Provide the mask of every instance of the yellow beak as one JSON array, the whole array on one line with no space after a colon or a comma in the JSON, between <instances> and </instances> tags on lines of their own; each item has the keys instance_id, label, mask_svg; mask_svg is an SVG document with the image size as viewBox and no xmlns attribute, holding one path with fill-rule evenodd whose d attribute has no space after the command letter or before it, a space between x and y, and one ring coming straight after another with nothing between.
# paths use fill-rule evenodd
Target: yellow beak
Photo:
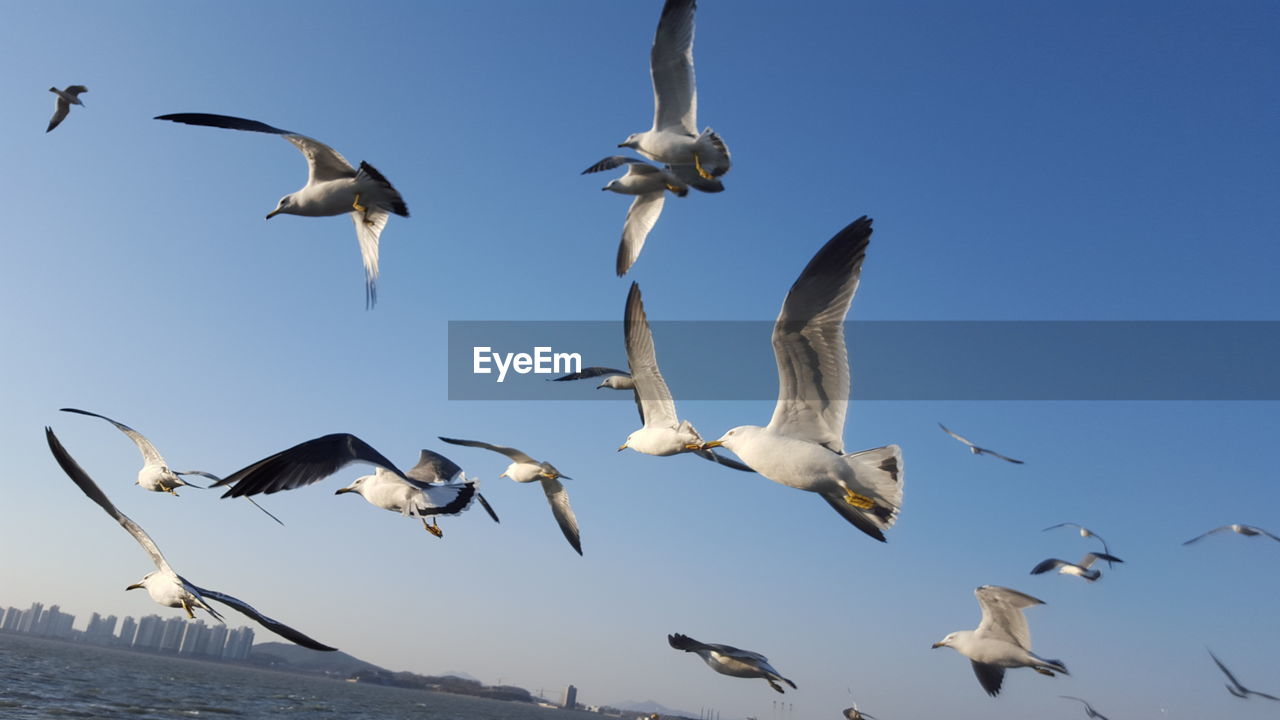
<instances>
[{"instance_id":1,"label":"yellow beak","mask_svg":"<svg viewBox=\"0 0 1280 720\"><path fill-rule=\"evenodd\" d=\"M270 219L279 214L280 211L281 210L277 209L272 211L265 216L265 219Z\"/></svg>"},{"instance_id":2,"label":"yellow beak","mask_svg":"<svg viewBox=\"0 0 1280 720\"><path fill-rule=\"evenodd\" d=\"M125 591L142 588L145 586L141 583L136 583L124 588L127 590Z\"/></svg>"},{"instance_id":3,"label":"yellow beak","mask_svg":"<svg viewBox=\"0 0 1280 720\"><path fill-rule=\"evenodd\" d=\"M618 450L619 452L623 450L627 449L628 446L625 443L619 447Z\"/></svg>"},{"instance_id":4,"label":"yellow beak","mask_svg":"<svg viewBox=\"0 0 1280 720\"><path fill-rule=\"evenodd\" d=\"M722 441L717 440L704 443L699 448L704 450L722 446L723 445Z\"/></svg>"}]
</instances>

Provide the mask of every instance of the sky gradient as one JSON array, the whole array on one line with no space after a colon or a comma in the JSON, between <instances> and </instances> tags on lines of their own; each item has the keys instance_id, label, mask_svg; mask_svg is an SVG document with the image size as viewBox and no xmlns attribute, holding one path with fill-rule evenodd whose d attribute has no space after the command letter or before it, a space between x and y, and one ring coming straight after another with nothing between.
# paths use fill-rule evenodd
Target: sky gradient
<instances>
[{"instance_id":1,"label":"sky gradient","mask_svg":"<svg viewBox=\"0 0 1280 720\"><path fill-rule=\"evenodd\" d=\"M152 569L143 552L57 469L41 436L48 424L115 503L150 532L178 571L369 662L424 674L452 670L554 694L572 682L586 704L652 699L672 707L770 719L775 694L762 682L723 677L666 645L667 632L757 650L800 687L784 696L796 720L837 718L850 689L876 717L1003 720L1082 717L1075 694L1113 718L1274 718L1275 705L1230 697L1204 647L1211 647L1248 687L1280 693L1274 612L1280 543L1229 535L1182 548L1181 541L1229 521L1280 529L1276 402L860 401L857 364L844 443L850 451L898 442L906 460L904 509L885 546L868 540L813 496L689 457L658 458L614 451L637 425L632 402L448 401L447 321L620 321L629 281L640 282L662 361L662 320L772 320L800 269L831 235L864 213L876 224L850 320L1277 320L1280 238L1280 7L1265 2L887 3L702 1L695 47L701 125L715 127L734 153L725 193L672 198L627 279L612 274L627 198L599 191L609 177L578 175L652 120L647 57L661 2L457 3L6 3L0 39L3 141L9 206L0 267L0 428L9 475L0 505L0 604L58 603L75 615L168 613L124 588ZM352 431L401 464L431 447L480 477L502 524L475 512L441 521L445 539L334 490L367 471L353 467L318 485L261 499L288 527L212 492L146 493L131 485L141 461L131 443L103 421L56 412L66 405L105 414L146 433L173 465L224 473L318 434ZM175 112L229 113L307 134L379 169L402 193L413 216L391 218L382 236L378 307L368 313L350 220L263 216L306 178L299 152L276 137L152 121ZM1067 662L1070 678L1011 671L998 700L982 693L964 657L929 644L979 621L973 588L1006 584L1048 602L1028 612L1035 652ZM503 457L437 442L439 434L513 445L562 469L582 530L584 558L565 544L538 489L499 479ZM1095 584L1027 572L1046 556L1074 560L1094 545L1065 531L1039 532L1063 520L1095 528L1125 562ZM681 402L678 410L710 438L738 424L768 422L772 400ZM86 84L85 104L46 136L52 85ZM973 457L936 427L938 421L1027 465ZM583 383L562 388L569 399L599 394ZM707 372L734 358L707 356Z\"/></svg>"}]
</instances>

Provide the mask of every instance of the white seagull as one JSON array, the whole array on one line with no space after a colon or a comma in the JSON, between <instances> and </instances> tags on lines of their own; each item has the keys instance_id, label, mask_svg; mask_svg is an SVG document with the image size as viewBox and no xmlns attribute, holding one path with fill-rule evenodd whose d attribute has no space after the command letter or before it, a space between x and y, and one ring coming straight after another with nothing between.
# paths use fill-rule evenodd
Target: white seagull
<instances>
[{"instance_id":1,"label":"white seagull","mask_svg":"<svg viewBox=\"0 0 1280 720\"><path fill-rule=\"evenodd\" d=\"M437 537L444 536L435 519L441 515L457 515L469 508L473 500L478 499L495 522L499 519L478 490L478 478L467 478L460 468L443 456L428 450L422 450L418 465L404 473L370 445L352 434L338 433L308 440L251 464L215 483L214 487L232 485L222 497L238 497L294 489L320 481L352 463L367 463L375 466L375 473L358 478L334 494L354 492L376 507L420 519L425 529Z\"/></svg>"},{"instance_id":2,"label":"white seagull","mask_svg":"<svg viewBox=\"0 0 1280 720\"><path fill-rule=\"evenodd\" d=\"M282 198L275 209L266 215L267 220L280 213L314 217L349 214L354 223L365 270L366 288L366 307L371 308L376 302L376 283L378 276L379 239L391 213L409 217L407 206L399 193L382 174L364 161L357 170L339 153L327 145L309 137L252 120L206 113L179 113L159 116L155 119L201 126L215 127L280 135L297 147L307 159L309 175L307 184L301 189Z\"/></svg>"},{"instance_id":3,"label":"white seagull","mask_svg":"<svg viewBox=\"0 0 1280 720\"><path fill-rule=\"evenodd\" d=\"M1099 720L1108 720L1110 719L1093 709L1091 705L1086 701L1080 698L1072 696L1058 696L1061 698L1074 700L1082 703L1086 712L1088 718Z\"/></svg>"},{"instance_id":4,"label":"white seagull","mask_svg":"<svg viewBox=\"0 0 1280 720\"><path fill-rule=\"evenodd\" d=\"M795 689L796 683L780 675L769 663L766 657L757 653L722 644L710 644L702 643L682 634L667 635L670 646L676 649L694 653L701 657L708 666L719 673L735 677L765 679L771 688L780 693L785 693L778 681L786 683Z\"/></svg>"},{"instance_id":5,"label":"white seagull","mask_svg":"<svg viewBox=\"0 0 1280 720\"><path fill-rule=\"evenodd\" d=\"M55 106L55 111L50 120L46 133L50 132L63 122L70 110L71 105L85 106L78 96L88 91L87 87L80 85L72 85L63 90L58 90L55 86L48 89L56 95Z\"/></svg>"},{"instance_id":6,"label":"white seagull","mask_svg":"<svg viewBox=\"0 0 1280 720\"><path fill-rule=\"evenodd\" d=\"M779 397L768 427L742 426L731 429L718 440L702 444L702 450L724 445L758 473L780 484L820 494L842 517L870 536L884 543L883 531L894 524L901 504L903 487L901 451L896 444L845 455L843 434L850 391L850 373L843 324L859 282L861 267L872 230L870 218L863 216L839 232L815 254L788 292L771 337L779 374Z\"/></svg>"},{"instance_id":7,"label":"white seagull","mask_svg":"<svg viewBox=\"0 0 1280 720\"><path fill-rule=\"evenodd\" d=\"M1108 555L1111 553L1105 540L1100 535L1081 525L1071 522L1064 522L1044 528L1042 532L1063 527L1072 527L1078 529L1079 535L1084 538L1094 537L1102 544L1104 553ZM1109 566L1114 566L1114 562L1108 561Z\"/></svg>"},{"instance_id":8,"label":"white seagull","mask_svg":"<svg viewBox=\"0 0 1280 720\"><path fill-rule=\"evenodd\" d=\"M950 647L970 659L980 685L991 697L999 694L1006 668L1029 667L1041 674L1053 676L1055 671L1064 674L1069 674L1061 661L1041 658L1030 651L1030 631L1022 609L1033 605L1044 604L1041 600L1005 587L985 585L976 589L975 594L982 609L982 619L976 630L951 632L942 640L933 644L933 648Z\"/></svg>"},{"instance_id":9,"label":"white seagull","mask_svg":"<svg viewBox=\"0 0 1280 720\"><path fill-rule=\"evenodd\" d=\"M1219 668L1227 678L1230 683L1225 686L1231 694L1237 697L1246 699L1253 694L1263 698L1275 701L1280 701L1280 697L1248 689L1240 683L1225 665L1210 650L1209 653Z\"/></svg>"},{"instance_id":10,"label":"white seagull","mask_svg":"<svg viewBox=\"0 0 1280 720\"><path fill-rule=\"evenodd\" d=\"M1213 529L1182 543L1184 545L1189 545L1198 541L1210 535L1225 531L1229 531L1247 537L1262 535L1280 542L1280 538L1273 534L1257 526L1246 525L1237 523L1223 526Z\"/></svg>"},{"instance_id":11,"label":"white seagull","mask_svg":"<svg viewBox=\"0 0 1280 720\"><path fill-rule=\"evenodd\" d=\"M559 382L593 378L604 376L604 380L595 389L607 388L618 390L634 390L635 385L630 373L619 369L596 366L584 368L577 372L568 374L548 380Z\"/></svg>"},{"instance_id":12,"label":"white seagull","mask_svg":"<svg viewBox=\"0 0 1280 720\"><path fill-rule=\"evenodd\" d=\"M677 174L683 172L681 166L692 166L702 178L710 180L726 173L731 165L730 154L723 140L708 127L699 134L697 127L697 97L693 58L693 48L696 0L667 0L663 8L651 51L651 71L655 102L654 122L651 130L632 134L618 147L630 147L649 159L670 165Z\"/></svg>"},{"instance_id":13,"label":"white seagull","mask_svg":"<svg viewBox=\"0 0 1280 720\"><path fill-rule=\"evenodd\" d=\"M750 472L751 468L730 459L718 456L714 451L702 449L703 439L689 421L678 419L674 400L659 369L651 330L647 320L638 283L633 282L628 296L624 317L624 332L628 361L634 386L634 395L643 427L631 433L619 450L630 449L645 454L663 456L692 452L706 459L735 469Z\"/></svg>"},{"instance_id":14,"label":"white seagull","mask_svg":"<svg viewBox=\"0 0 1280 720\"><path fill-rule=\"evenodd\" d=\"M843 716L848 720L877 720L874 716L860 711L856 702L852 697L852 691L850 687L848 691L851 698L852 707L846 708L842 711Z\"/></svg>"},{"instance_id":15,"label":"white seagull","mask_svg":"<svg viewBox=\"0 0 1280 720\"><path fill-rule=\"evenodd\" d=\"M562 475L550 462L540 462L519 450L478 441L456 439L442 437L438 439L451 444L486 449L506 456L513 461L499 476L521 483L540 482L555 518L565 538L578 554L582 555L579 527L567 493L560 479L572 479Z\"/></svg>"},{"instance_id":16,"label":"white seagull","mask_svg":"<svg viewBox=\"0 0 1280 720\"><path fill-rule=\"evenodd\" d=\"M690 185L705 192L718 192L724 189L719 180L706 181L697 176L687 180L681 178L669 169L660 168L638 159L611 155L585 170L582 174L594 173L627 165L627 174L606 184L602 190L635 197L628 210L616 259L616 273L620 277L626 273L638 258L647 237L659 218L665 201L665 194L668 190L680 197L687 196Z\"/></svg>"},{"instance_id":17,"label":"white seagull","mask_svg":"<svg viewBox=\"0 0 1280 720\"><path fill-rule=\"evenodd\" d=\"M964 437L950 430L946 426L939 422L939 427L947 434L968 446L972 454L977 455L987 454L1014 464L1024 464L1024 461L1014 459L996 452L976 445Z\"/></svg>"},{"instance_id":18,"label":"white seagull","mask_svg":"<svg viewBox=\"0 0 1280 720\"><path fill-rule=\"evenodd\" d=\"M91 478L68 453L50 428L46 427L47 440L54 457L65 472L87 496L101 507L134 537L151 558L157 569L126 589L145 588L153 601L165 607L181 607L189 618L194 618L194 609L204 610L217 620L223 621L222 615L208 604L208 600L220 602L249 617L267 629L301 646L320 651L333 651L337 649L320 643L296 630L262 614L245 602L226 594L196 586L175 572L167 562L158 547L144 530L115 507Z\"/></svg>"},{"instance_id":19,"label":"white seagull","mask_svg":"<svg viewBox=\"0 0 1280 720\"><path fill-rule=\"evenodd\" d=\"M1092 582L1100 578L1101 570L1091 568L1098 559L1105 560L1109 563L1123 563L1121 559L1109 554L1088 552L1079 563L1071 563L1067 561L1055 558L1046 559L1035 566L1029 574L1042 574L1057 569L1059 574L1073 575L1081 577L1087 581Z\"/></svg>"},{"instance_id":20,"label":"white seagull","mask_svg":"<svg viewBox=\"0 0 1280 720\"><path fill-rule=\"evenodd\" d=\"M184 486L199 489L204 487L185 482L180 476L195 475L218 481L219 477L210 473L198 470L174 471L170 469L165 459L147 438L129 426L102 415L74 408L61 408L60 411L100 418L112 424L134 442L143 457L144 465L138 472L135 483L148 491L168 493L177 497L176 488ZM283 525L282 521L250 498L247 498L252 504L279 524Z\"/></svg>"}]
</instances>

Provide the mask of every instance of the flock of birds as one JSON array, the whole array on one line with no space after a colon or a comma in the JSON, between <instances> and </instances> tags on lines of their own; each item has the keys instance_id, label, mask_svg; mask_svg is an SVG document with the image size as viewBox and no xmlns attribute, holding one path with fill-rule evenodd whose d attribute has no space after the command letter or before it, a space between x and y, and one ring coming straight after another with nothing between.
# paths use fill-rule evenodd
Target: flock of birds
<instances>
[{"instance_id":1,"label":"flock of birds","mask_svg":"<svg viewBox=\"0 0 1280 720\"><path fill-rule=\"evenodd\" d=\"M741 425L708 442L679 413L661 372L639 285L632 283L623 312L627 370L593 366L555 380L602 379L597 388L632 391L642 423L618 449L660 456L691 453L732 469L757 473L782 485L817 494L842 518L881 543L900 512L904 482L902 450L896 445L845 453L843 434L851 382L843 326L858 284L873 225L864 215L838 232L813 256L787 293L771 336L779 373L778 401L767 426ZM145 490L175 495L178 488L202 488L183 478L197 475L227 489L222 497L244 497L277 522L281 522L252 498L315 484L354 463L374 465L374 471L337 490L336 494L356 493L371 505L420 521L427 532L443 538L438 517L459 515L478 501L495 523L499 516L458 464L436 452L423 449L416 466L403 471L370 444L350 433L337 433L301 442L223 477L201 470L175 471L149 440L131 427L90 411L63 407L66 412L102 418L134 441L144 458L135 483ZM720 192L731 161L726 143L708 127L699 132L692 50L696 0L665 0L650 55L655 104L653 127L620 143L659 165L628 156L606 156L583 174L626 168L626 174L609 182L602 190L635 196L625 218L615 269L620 277L633 267L669 193ZM281 214L308 216L352 216L365 270L367 309L375 306L379 239L390 215L408 216L407 204L387 179L366 161L355 167L329 146L306 136L252 120L206 113L177 113L155 117L177 123L280 135L306 157L309 174L305 187L282 198L266 218ZM976 629L950 633L932 647L949 647L970 659L980 686L991 696L999 694L1006 669L1027 667L1047 676L1068 672L1063 662L1033 654L1024 610L1044 602L1011 588L985 585L974 590L983 615ZM321 652L335 650L224 593L199 587L175 572L145 531L117 508L63 446L51 428L46 428L48 445L58 464L80 489L137 540L157 568L126 589L144 588L159 605L181 609L192 619L196 609L223 620L210 601L229 606L290 641ZM541 485L558 526L574 551L583 554L579 526L557 467L517 449L481 441L440 437L444 443L496 452L512 461L499 477ZM723 644L703 643L679 633L667 635L671 648L696 654L716 672L734 677L762 679L778 693L797 684L775 670L764 655ZM1077 563L1051 557L1034 566L1031 575L1055 571L1093 582L1102 577L1097 562L1122 563L1097 533L1071 522L1045 528L1071 527L1102 544L1102 552L1089 552ZM47 132L59 126L88 88L76 84L59 91ZM1255 526L1235 524L1214 529L1183 543L1189 545L1218 532L1280 538ZM1020 465L1024 462L980 446L940 424L944 432L972 452ZM1233 696L1280 699L1242 686L1212 651ZM847 720L874 719L854 705L843 712ZM1107 719L1082 698L1061 696L1082 703L1089 718ZM716 453L717 447L732 451L739 461Z\"/></svg>"}]
</instances>

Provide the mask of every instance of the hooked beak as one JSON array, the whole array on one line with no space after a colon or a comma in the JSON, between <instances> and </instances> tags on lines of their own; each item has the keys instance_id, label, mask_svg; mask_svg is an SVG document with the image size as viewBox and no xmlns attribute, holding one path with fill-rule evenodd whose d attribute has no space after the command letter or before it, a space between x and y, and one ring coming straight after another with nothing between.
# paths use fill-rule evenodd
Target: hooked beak
<instances>
[{"instance_id":1,"label":"hooked beak","mask_svg":"<svg viewBox=\"0 0 1280 720\"><path fill-rule=\"evenodd\" d=\"M685 450L695 451L699 451L704 449L704 445L699 443L690 443L685 445Z\"/></svg>"},{"instance_id":2,"label":"hooked beak","mask_svg":"<svg viewBox=\"0 0 1280 720\"><path fill-rule=\"evenodd\" d=\"M277 208L266 215L264 219L270 219L279 214L280 210L281 209Z\"/></svg>"},{"instance_id":3,"label":"hooked beak","mask_svg":"<svg viewBox=\"0 0 1280 720\"><path fill-rule=\"evenodd\" d=\"M126 591L142 588L145 586L141 583L135 583L125 588Z\"/></svg>"},{"instance_id":4,"label":"hooked beak","mask_svg":"<svg viewBox=\"0 0 1280 720\"><path fill-rule=\"evenodd\" d=\"M702 443L699 449L706 450L717 447L721 447L723 445L723 441L718 440Z\"/></svg>"}]
</instances>

